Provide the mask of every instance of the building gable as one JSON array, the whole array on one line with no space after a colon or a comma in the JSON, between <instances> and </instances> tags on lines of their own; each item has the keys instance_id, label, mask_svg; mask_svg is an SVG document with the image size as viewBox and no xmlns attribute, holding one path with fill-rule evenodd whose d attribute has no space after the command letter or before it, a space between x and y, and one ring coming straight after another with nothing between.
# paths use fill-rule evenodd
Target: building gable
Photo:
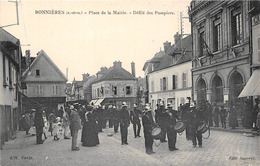
<instances>
[{"instance_id":1,"label":"building gable","mask_svg":"<svg viewBox=\"0 0 260 166\"><path fill-rule=\"evenodd\" d=\"M67 82L67 80L63 73L60 70L55 64L48 56L43 50L41 50L34 61L26 71L24 72L22 80L24 82Z\"/></svg>"}]
</instances>

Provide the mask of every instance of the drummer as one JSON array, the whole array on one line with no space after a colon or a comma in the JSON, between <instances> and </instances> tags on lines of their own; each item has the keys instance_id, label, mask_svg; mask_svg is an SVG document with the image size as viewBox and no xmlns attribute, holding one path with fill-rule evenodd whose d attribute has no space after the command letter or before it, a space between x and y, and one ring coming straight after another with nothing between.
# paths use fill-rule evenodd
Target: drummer
<instances>
[{"instance_id":1,"label":"drummer","mask_svg":"<svg viewBox=\"0 0 260 166\"><path fill-rule=\"evenodd\" d=\"M176 119L178 118L177 111L172 109L172 107L173 107L171 103L168 103L167 106L168 106L167 115L165 119L166 125L166 129L168 141L168 146L170 151L178 150L180 149L176 148L176 143L177 133L174 129L174 125L176 124Z\"/></svg>"},{"instance_id":2,"label":"drummer","mask_svg":"<svg viewBox=\"0 0 260 166\"><path fill-rule=\"evenodd\" d=\"M155 127L155 124L152 117L151 111L149 106L146 106L142 116L142 121L144 134L145 142L146 153L150 155L151 154L156 153L153 150L153 144L152 129L154 125Z\"/></svg>"},{"instance_id":3,"label":"drummer","mask_svg":"<svg viewBox=\"0 0 260 166\"><path fill-rule=\"evenodd\" d=\"M159 106L159 108L156 113L155 116L156 122L162 130L162 135L163 135L161 139L160 140L161 143L166 142L167 142L166 139L166 128L167 124L166 123L167 113L163 102L161 102Z\"/></svg>"},{"instance_id":4,"label":"drummer","mask_svg":"<svg viewBox=\"0 0 260 166\"><path fill-rule=\"evenodd\" d=\"M203 112L196 109L195 105L192 102L190 105L190 110L187 122L187 128L188 126L191 130L191 134L193 146L195 149L197 145L197 140L198 142L198 144L201 149L202 147L202 134L198 132L197 133L197 129L200 124L203 120L203 114L202 114Z\"/></svg>"}]
</instances>

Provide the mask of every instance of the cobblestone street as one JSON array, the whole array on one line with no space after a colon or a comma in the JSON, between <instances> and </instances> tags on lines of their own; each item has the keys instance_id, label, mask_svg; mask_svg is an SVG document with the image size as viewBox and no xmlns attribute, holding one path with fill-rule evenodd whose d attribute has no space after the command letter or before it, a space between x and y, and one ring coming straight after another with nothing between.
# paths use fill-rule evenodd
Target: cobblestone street
<instances>
[{"instance_id":1,"label":"cobblestone street","mask_svg":"<svg viewBox=\"0 0 260 166\"><path fill-rule=\"evenodd\" d=\"M53 137L49 137L42 145L36 145L34 136L25 136L25 132L18 131L17 138L6 143L3 150L1 152L1 165L5 166L8 165L81 165L124 165L128 166L139 165L160 166L167 165L196 165L200 166L209 165L235 165L260 165L259 140L260 136L251 137L247 134L241 133L236 133L217 131L211 131L210 139L203 139L203 148L193 148L191 141L187 141L184 134L177 137L177 145L178 151L169 152L167 143L159 143L157 140L154 144L154 150L156 153L152 155L148 155L145 153L143 133L141 132L141 138L134 138L131 124L129 131L128 139L129 145L121 145L120 137L120 133L117 133L110 137L106 135L114 131L112 128L103 129L103 132L99 134L100 145L96 147L82 147L80 143L80 151L70 151L71 140L65 140L61 137L60 141L53 141ZM208 136L206 132L204 136Z\"/></svg>"}]
</instances>

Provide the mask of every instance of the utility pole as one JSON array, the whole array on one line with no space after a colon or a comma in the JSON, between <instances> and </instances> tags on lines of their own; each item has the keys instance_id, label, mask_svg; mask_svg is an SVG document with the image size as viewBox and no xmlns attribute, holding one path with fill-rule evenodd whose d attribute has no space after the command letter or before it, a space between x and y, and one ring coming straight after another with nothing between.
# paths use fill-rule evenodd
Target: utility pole
<instances>
[{"instance_id":1,"label":"utility pole","mask_svg":"<svg viewBox=\"0 0 260 166\"><path fill-rule=\"evenodd\" d=\"M9 1L7 2L12 2L16 3L16 13L17 19L17 23L13 24L6 25L1 27L2 28L11 26L15 25L19 25L19 18L18 5L18 0L14 1Z\"/></svg>"},{"instance_id":2,"label":"utility pole","mask_svg":"<svg viewBox=\"0 0 260 166\"><path fill-rule=\"evenodd\" d=\"M183 23L183 19L189 19L189 17L184 17L182 16L182 12L180 12L180 26L181 28L180 29L181 33L180 31L181 35L180 39L181 49L181 54L183 49L181 48L183 48L182 45L182 39L184 35L190 35L188 34L184 34L184 30L182 29L184 29L183 25L184 27Z\"/></svg>"}]
</instances>

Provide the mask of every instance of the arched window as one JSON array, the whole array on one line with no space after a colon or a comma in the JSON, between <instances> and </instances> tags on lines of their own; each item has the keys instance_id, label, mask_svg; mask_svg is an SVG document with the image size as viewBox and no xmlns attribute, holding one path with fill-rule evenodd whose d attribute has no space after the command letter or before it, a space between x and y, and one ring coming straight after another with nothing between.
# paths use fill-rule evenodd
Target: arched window
<instances>
[{"instance_id":1,"label":"arched window","mask_svg":"<svg viewBox=\"0 0 260 166\"><path fill-rule=\"evenodd\" d=\"M223 103L224 99L223 94L223 84L221 78L218 75L214 76L214 77L212 81L212 102L214 102Z\"/></svg>"},{"instance_id":2,"label":"arched window","mask_svg":"<svg viewBox=\"0 0 260 166\"><path fill-rule=\"evenodd\" d=\"M205 79L200 78L199 82L198 80L197 89L197 99L198 103L200 101L206 100L206 84L204 80Z\"/></svg>"}]
</instances>

